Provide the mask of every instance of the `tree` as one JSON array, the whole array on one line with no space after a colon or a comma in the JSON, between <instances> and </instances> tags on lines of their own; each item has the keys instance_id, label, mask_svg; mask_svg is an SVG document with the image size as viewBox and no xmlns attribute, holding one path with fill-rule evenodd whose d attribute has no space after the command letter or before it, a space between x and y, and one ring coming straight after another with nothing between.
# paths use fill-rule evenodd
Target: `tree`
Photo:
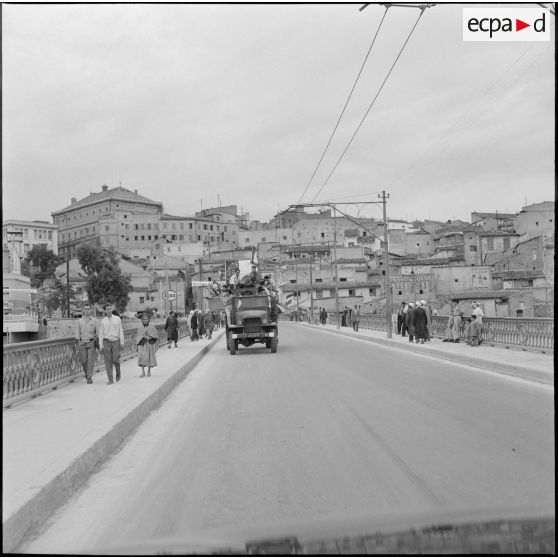
<instances>
[{"instance_id":1,"label":"tree","mask_svg":"<svg viewBox=\"0 0 558 558\"><path fill-rule=\"evenodd\" d=\"M76 295L72 286L65 283L56 278L54 284L51 288L49 296L44 299L44 303L48 310L48 312L61 308L63 317L68 315L68 297L71 305L76 303Z\"/></svg>"},{"instance_id":2,"label":"tree","mask_svg":"<svg viewBox=\"0 0 558 558\"><path fill-rule=\"evenodd\" d=\"M84 244L78 248L77 254L80 265L87 275L87 281L86 288L90 303L95 304L113 304L119 312L123 312L129 301L128 294L131 290L131 283L129 277L123 274L119 266L117 256L112 250L104 249L97 244Z\"/></svg>"},{"instance_id":3,"label":"tree","mask_svg":"<svg viewBox=\"0 0 558 558\"><path fill-rule=\"evenodd\" d=\"M63 257L55 255L53 251L48 249L45 243L40 245L36 245L29 251L27 256L22 265L22 273L31 278L31 287L36 288L42 288L45 280L54 278L56 267L65 260Z\"/></svg>"}]
</instances>

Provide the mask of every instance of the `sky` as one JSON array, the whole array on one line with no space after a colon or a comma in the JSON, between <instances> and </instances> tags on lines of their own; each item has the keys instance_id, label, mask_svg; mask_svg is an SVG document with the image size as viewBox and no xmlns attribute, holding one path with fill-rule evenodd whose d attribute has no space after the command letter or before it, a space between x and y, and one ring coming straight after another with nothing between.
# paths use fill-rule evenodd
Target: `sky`
<instances>
[{"instance_id":1,"label":"sky","mask_svg":"<svg viewBox=\"0 0 558 558\"><path fill-rule=\"evenodd\" d=\"M360 12L361 4L274 5L142 4L41 5L2 5L3 121L2 181L3 219L51 220L51 214L101 188L121 186L163 203L168 214L190 215L202 208L234 204L260 221L268 221L276 212L300 201L350 92L386 8L373 3ZM421 11L414 8L390 7L332 143L302 201L376 201L382 189L389 193L388 216L395 219L469 219L472 211L518 212L524 205L554 199L554 17L548 13L551 30L550 42L464 42L462 33L463 5L438 4L426 9L357 135L328 182L324 183L375 96ZM349 205L342 209L354 215L381 218L380 205Z\"/></svg>"}]
</instances>

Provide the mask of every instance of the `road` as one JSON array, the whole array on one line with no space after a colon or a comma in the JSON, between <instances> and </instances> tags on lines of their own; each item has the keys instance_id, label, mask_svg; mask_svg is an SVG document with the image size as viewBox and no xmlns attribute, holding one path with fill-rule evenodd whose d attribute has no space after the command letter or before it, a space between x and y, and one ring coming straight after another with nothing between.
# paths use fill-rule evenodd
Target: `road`
<instances>
[{"instance_id":1,"label":"road","mask_svg":"<svg viewBox=\"0 0 558 558\"><path fill-rule=\"evenodd\" d=\"M28 553L71 553L152 538L215 531L223 528L357 514L438 511L443 521L445 510L455 509L554 506L554 455L553 390L544 386L288 323L281 325L279 351L273 355L264 349L242 349L231 357L221 341L157 411L152 414L120 451L49 522L39 535L19 550Z\"/></svg>"}]
</instances>

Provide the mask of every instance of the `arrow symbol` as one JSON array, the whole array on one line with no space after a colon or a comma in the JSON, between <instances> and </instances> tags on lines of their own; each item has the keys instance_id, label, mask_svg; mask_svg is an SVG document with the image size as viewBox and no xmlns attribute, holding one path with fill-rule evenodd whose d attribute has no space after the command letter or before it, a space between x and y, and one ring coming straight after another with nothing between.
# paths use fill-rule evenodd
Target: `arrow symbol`
<instances>
[{"instance_id":1,"label":"arrow symbol","mask_svg":"<svg viewBox=\"0 0 558 558\"><path fill-rule=\"evenodd\" d=\"M530 27L530 24L526 23L523 21L516 18L516 31L519 31L528 27Z\"/></svg>"}]
</instances>

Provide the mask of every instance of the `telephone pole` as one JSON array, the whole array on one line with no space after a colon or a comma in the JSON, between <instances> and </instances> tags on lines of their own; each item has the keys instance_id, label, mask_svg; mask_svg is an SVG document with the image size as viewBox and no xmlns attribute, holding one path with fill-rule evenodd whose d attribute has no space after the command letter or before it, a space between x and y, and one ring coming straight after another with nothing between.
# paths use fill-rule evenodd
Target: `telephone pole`
<instances>
[{"instance_id":1,"label":"telephone pole","mask_svg":"<svg viewBox=\"0 0 558 558\"><path fill-rule=\"evenodd\" d=\"M389 251L389 241L388 226L386 206L386 201L389 196L384 190L378 197L382 199L383 216L384 226L384 253L385 279L384 284L386 300L386 324L387 338L392 338L392 298L390 276Z\"/></svg>"}]
</instances>

